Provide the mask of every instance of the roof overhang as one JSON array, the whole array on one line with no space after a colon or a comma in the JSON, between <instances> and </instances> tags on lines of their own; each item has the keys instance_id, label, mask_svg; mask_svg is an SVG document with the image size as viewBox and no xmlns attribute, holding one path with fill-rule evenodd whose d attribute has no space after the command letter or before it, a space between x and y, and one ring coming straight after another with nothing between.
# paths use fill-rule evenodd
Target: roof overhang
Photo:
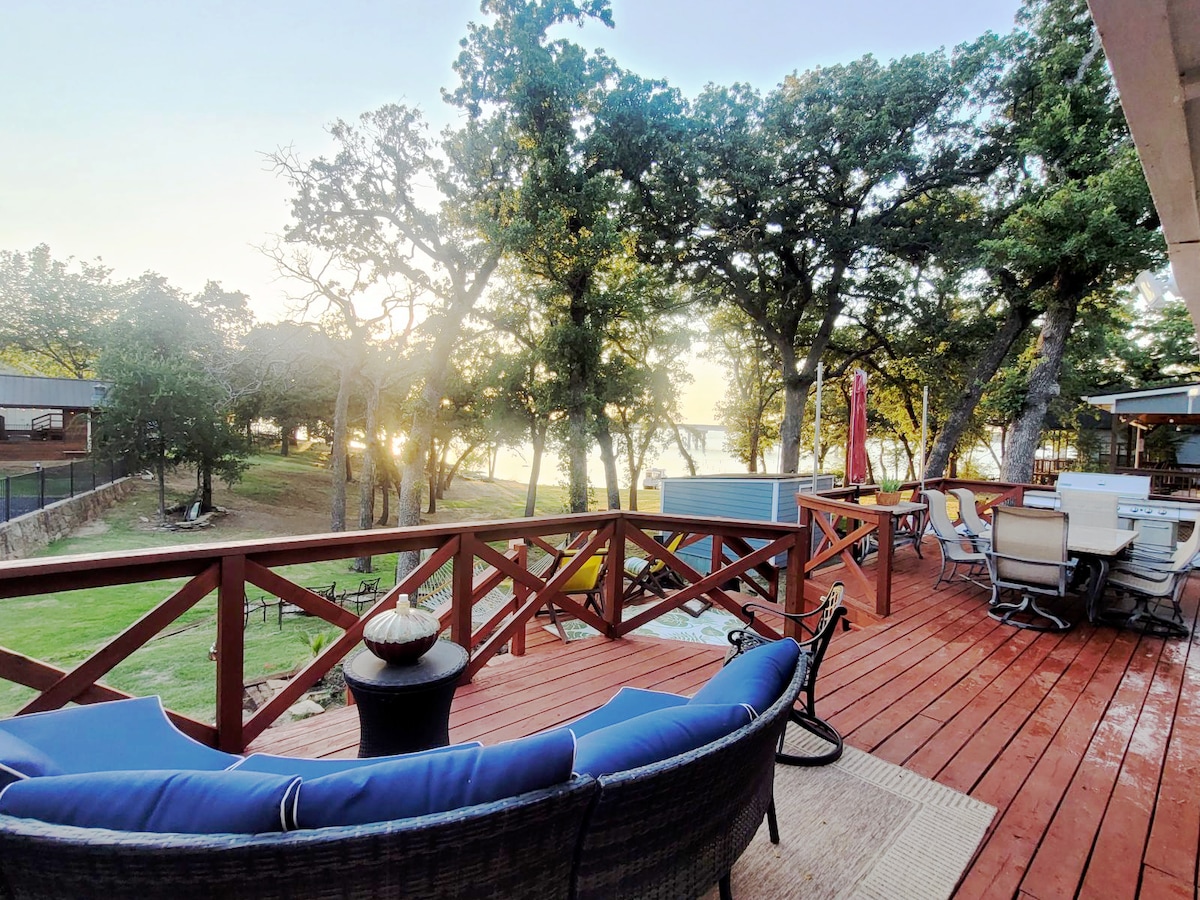
<instances>
[{"instance_id":1,"label":"roof overhang","mask_svg":"<svg viewBox=\"0 0 1200 900\"><path fill-rule=\"evenodd\" d=\"M1179 424L1200 425L1200 384L1185 384L1171 387L1133 391L1104 395L1096 395L1083 398L1088 403L1106 411L1122 421L1139 423L1143 425L1162 424Z\"/></svg>"},{"instance_id":2,"label":"roof overhang","mask_svg":"<svg viewBox=\"0 0 1200 900\"><path fill-rule=\"evenodd\" d=\"M1140 157L1167 242L1173 274L1194 322L1200 326L1200 3L1195 0L1087 0L1118 89L1124 113Z\"/></svg>"}]
</instances>

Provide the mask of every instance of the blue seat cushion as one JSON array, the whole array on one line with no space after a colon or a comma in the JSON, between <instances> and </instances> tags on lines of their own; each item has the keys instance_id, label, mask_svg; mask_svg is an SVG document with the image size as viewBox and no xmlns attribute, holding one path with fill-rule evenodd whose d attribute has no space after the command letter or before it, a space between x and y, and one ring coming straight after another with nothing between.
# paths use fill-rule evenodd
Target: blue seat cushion
<instances>
[{"instance_id":1,"label":"blue seat cushion","mask_svg":"<svg viewBox=\"0 0 1200 900\"><path fill-rule=\"evenodd\" d=\"M158 697L152 696L72 707L0 720L0 730L16 737L40 751L52 760L63 775L103 771L168 769L217 770L228 768L242 757L208 747L180 732L168 719Z\"/></svg>"},{"instance_id":2,"label":"blue seat cushion","mask_svg":"<svg viewBox=\"0 0 1200 900\"><path fill-rule=\"evenodd\" d=\"M248 772L171 770L101 772L40 777L15 782L0 791L0 813L58 824L139 832L210 834L223 833L252 834L283 831L291 825L294 800L300 778Z\"/></svg>"},{"instance_id":3,"label":"blue seat cushion","mask_svg":"<svg viewBox=\"0 0 1200 900\"><path fill-rule=\"evenodd\" d=\"M231 767L231 771L246 771L298 776L306 781L341 772L408 758L417 754L406 754L383 757L351 758L330 758L314 759L254 753L239 761ZM480 742L430 749L420 753L427 754L450 752L463 747L480 747Z\"/></svg>"},{"instance_id":4,"label":"blue seat cushion","mask_svg":"<svg viewBox=\"0 0 1200 900\"><path fill-rule=\"evenodd\" d=\"M789 638L760 645L733 659L713 676L692 698L690 702L701 704L725 704L744 703L749 705L757 716L761 714L779 698L795 673L800 654L800 646Z\"/></svg>"},{"instance_id":5,"label":"blue seat cushion","mask_svg":"<svg viewBox=\"0 0 1200 900\"><path fill-rule=\"evenodd\" d=\"M707 705L690 703L685 705L656 710L597 730L579 738L576 751L575 772L597 777L648 765L698 748L721 738L750 723L753 717L751 710L745 705Z\"/></svg>"},{"instance_id":6,"label":"blue seat cushion","mask_svg":"<svg viewBox=\"0 0 1200 900\"><path fill-rule=\"evenodd\" d=\"M0 788L14 781L37 776L61 774L61 770L46 754L17 737L4 731L0 731Z\"/></svg>"},{"instance_id":7,"label":"blue seat cushion","mask_svg":"<svg viewBox=\"0 0 1200 900\"><path fill-rule=\"evenodd\" d=\"M566 728L492 746L453 747L449 752L409 754L389 761L346 770L304 782L299 790L296 818L297 827L305 828L366 824L447 811L498 800L566 782L571 778L575 739Z\"/></svg>"},{"instance_id":8,"label":"blue seat cushion","mask_svg":"<svg viewBox=\"0 0 1200 900\"><path fill-rule=\"evenodd\" d=\"M610 700L600 707L569 723L565 727L572 731L577 739L596 730L616 724L646 713L687 704L688 698L665 692L622 687Z\"/></svg>"}]
</instances>

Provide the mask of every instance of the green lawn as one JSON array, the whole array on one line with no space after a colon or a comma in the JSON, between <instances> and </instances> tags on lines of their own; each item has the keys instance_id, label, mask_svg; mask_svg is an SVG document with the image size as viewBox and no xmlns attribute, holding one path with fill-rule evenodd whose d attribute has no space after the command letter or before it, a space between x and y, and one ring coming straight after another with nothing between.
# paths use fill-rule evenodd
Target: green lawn
<instances>
[{"instance_id":1,"label":"green lawn","mask_svg":"<svg viewBox=\"0 0 1200 900\"><path fill-rule=\"evenodd\" d=\"M123 551L328 530L329 475L320 449L310 447L287 458L266 454L254 457L245 478L231 491L222 488L215 501L236 513L213 528L187 532L152 529L156 506L156 486L147 482L83 533L54 543L41 556ZM0 644L12 650L70 669L170 595L184 582L177 580L42 595L0 601ZM106 684L139 695L158 693L171 708L209 722L215 715L215 665L207 656L215 637L215 592L102 679ZM287 615L280 629L274 608L263 622L261 611L253 613L246 628L245 680L294 669L311 657L306 639L321 632L336 635L338 628L313 617ZM525 486L509 482L473 481L459 478L440 502L431 522L516 518L524 514ZM351 559L298 565L279 570L283 576L303 586L337 584L338 588L354 590L364 576L350 572ZM16 712L35 692L0 680L0 716ZM538 514L560 514L566 492L560 487L540 487ZM394 584L395 555L376 557L372 564L384 588ZM190 496L191 484L183 477L173 485L172 500L183 503ZM639 493L642 510L657 510L660 496L656 491ZM347 518L357 520L357 488L349 485ZM250 586L247 593L252 600L264 593Z\"/></svg>"}]
</instances>

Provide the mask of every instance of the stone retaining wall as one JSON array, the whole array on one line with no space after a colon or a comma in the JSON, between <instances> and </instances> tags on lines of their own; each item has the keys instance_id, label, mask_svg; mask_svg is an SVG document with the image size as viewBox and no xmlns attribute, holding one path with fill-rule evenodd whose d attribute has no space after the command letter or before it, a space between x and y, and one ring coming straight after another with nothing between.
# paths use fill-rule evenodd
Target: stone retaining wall
<instances>
[{"instance_id":1,"label":"stone retaining wall","mask_svg":"<svg viewBox=\"0 0 1200 900\"><path fill-rule=\"evenodd\" d=\"M0 560L25 558L91 520L110 507L133 490L136 482L131 478L125 478L71 498L53 503L38 511L21 516L0 525Z\"/></svg>"}]
</instances>

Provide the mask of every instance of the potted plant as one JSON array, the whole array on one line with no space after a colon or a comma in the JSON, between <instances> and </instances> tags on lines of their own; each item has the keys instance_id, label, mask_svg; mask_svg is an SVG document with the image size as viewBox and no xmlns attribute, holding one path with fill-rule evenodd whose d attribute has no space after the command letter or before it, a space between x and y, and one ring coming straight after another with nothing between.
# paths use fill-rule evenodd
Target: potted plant
<instances>
[{"instance_id":1,"label":"potted plant","mask_svg":"<svg viewBox=\"0 0 1200 900\"><path fill-rule=\"evenodd\" d=\"M900 502L900 493L901 481L898 479L885 477L879 480L877 487L876 500L877 505L886 506L893 506Z\"/></svg>"}]
</instances>

